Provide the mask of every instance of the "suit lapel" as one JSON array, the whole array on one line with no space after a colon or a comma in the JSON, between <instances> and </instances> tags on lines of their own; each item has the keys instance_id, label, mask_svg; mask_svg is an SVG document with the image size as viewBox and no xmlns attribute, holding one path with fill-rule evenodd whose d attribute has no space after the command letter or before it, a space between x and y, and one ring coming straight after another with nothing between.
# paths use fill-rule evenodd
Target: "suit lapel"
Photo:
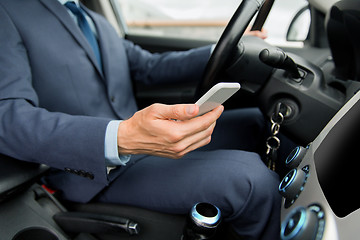
<instances>
[{"instance_id":1,"label":"suit lapel","mask_svg":"<svg viewBox=\"0 0 360 240\"><path fill-rule=\"evenodd\" d=\"M64 26L72 35L74 38L79 44L86 52L89 58L97 70L101 77L103 77L102 71L98 65L95 55L90 45L87 41L85 37L74 21L70 16L65 8L58 1L52 0L53 1L45 0L39 0L45 7L55 15Z\"/></svg>"}]
</instances>

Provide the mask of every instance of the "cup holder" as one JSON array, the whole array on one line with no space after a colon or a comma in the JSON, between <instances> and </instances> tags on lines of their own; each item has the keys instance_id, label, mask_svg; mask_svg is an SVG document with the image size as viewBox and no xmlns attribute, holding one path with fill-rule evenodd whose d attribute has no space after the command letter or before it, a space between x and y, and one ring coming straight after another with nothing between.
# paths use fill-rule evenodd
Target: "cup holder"
<instances>
[{"instance_id":1,"label":"cup holder","mask_svg":"<svg viewBox=\"0 0 360 240\"><path fill-rule=\"evenodd\" d=\"M15 235L12 239L13 240L55 240L59 240L59 239L54 233L49 230L44 228L35 227L31 227L22 230Z\"/></svg>"}]
</instances>

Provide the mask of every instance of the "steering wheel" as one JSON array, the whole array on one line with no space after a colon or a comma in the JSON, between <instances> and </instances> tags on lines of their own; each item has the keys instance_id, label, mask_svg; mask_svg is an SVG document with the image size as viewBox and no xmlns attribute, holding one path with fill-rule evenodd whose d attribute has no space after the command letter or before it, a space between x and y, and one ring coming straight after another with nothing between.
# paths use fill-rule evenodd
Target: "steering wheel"
<instances>
[{"instance_id":1,"label":"steering wheel","mask_svg":"<svg viewBox=\"0 0 360 240\"><path fill-rule=\"evenodd\" d=\"M237 46L246 29L253 17L260 8L265 0L243 0L242 2L232 17L219 40L209 60L205 69L204 76L202 80L199 84L196 90L196 97L200 97L202 95L214 85L218 82L220 75L224 72L226 65L233 55L237 50Z\"/></svg>"}]
</instances>

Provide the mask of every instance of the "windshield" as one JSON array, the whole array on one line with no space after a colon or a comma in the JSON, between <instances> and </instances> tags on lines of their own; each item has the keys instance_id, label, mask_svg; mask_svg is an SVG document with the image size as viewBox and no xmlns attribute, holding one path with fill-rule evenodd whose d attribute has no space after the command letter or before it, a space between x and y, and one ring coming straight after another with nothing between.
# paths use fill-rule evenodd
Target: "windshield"
<instances>
[{"instance_id":1,"label":"windshield","mask_svg":"<svg viewBox=\"0 0 360 240\"><path fill-rule=\"evenodd\" d=\"M240 3L240 0L209 0L205 1L201 0L174 0L170 1L166 0L115 0L117 9L126 25L128 33L133 34L162 36L173 37L180 37L217 41L228 22ZM276 0L264 27L268 32L268 41L285 42L288 28L292 20L296 13L308 4L306 0Z\"/></svg>"}]
</instances>

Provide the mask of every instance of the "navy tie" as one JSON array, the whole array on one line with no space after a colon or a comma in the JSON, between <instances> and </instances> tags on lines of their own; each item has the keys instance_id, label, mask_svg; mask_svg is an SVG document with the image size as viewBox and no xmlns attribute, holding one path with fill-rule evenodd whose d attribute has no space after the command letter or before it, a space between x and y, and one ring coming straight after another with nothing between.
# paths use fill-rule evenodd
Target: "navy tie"
<instances>
[{"instance_id":1,"label":"navy tie","mask_svg":"<svg viewBox=\"0 0 360 240\"><path fill-rule=\"evenodd\" d=\"M65 3L65 6L76 16L78 20L78 24L83 33L91 46L95 54L97 60L101 69L102 65L99 47L97 41L93 32L87 20L86 19L85 14L81 8L77 7L77 6L74 1L69 1Z\"/></svg>"}]
</instances>

